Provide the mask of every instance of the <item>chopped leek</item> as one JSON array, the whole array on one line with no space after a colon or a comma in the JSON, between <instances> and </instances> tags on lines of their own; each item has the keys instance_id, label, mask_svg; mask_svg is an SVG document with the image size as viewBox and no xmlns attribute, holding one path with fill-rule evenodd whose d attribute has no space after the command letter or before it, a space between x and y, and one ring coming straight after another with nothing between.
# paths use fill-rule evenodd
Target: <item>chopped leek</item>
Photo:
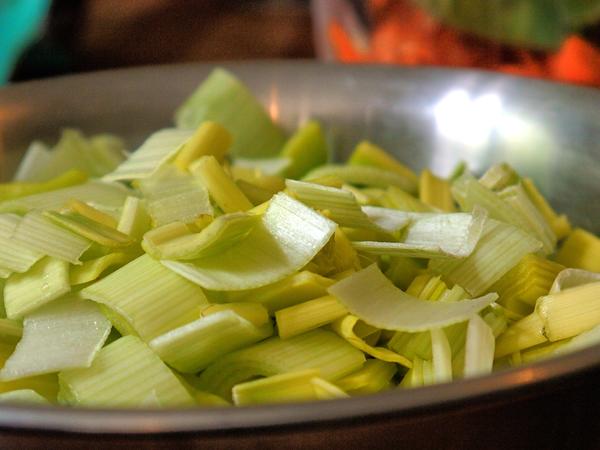
<instances>
[{"instance_id":1,"label":"chopped leek","mask_svg":"<svg viewBox=\"0 0 600 450\"><path fill-rule=\"evenodd\" d=\"M175 113L175 122L179 128L194 129L204 121L209 120L219 123L229 131L233 138L231 153L236 156L259 157L272 156L281 150L285 141L285 136L283 132L271 119L262 106L242 84L229 72L217 67ZM278 109L277 99L273 99L273 108Z\"/></svg>"},{"instance_id":2,"label":"chopped leek","mask_svg":"<svg viewBox=\"0 0 600 450\"><path fill-rule=\"evenodd\" d=\"M328 289L329 293L337 297L348 310L369 324L383 329L407 331L423 331L464 321L496 300L497 294L491 293L477 299L454 302L431 302L420 300L405 293L394 286L381 272L376 265L372 265L335 284Z\"/></svg>"},{"instance_id":3,"label":"chopped leek","mask_svg":"<svg viewBox=\"0 0 600 450\"><path fill-rule=\"evenodd\" d=\"M37 375L56 372L67 369L89 367L108 336L111 328L110 322L105 318L94 303L74 297L68 297L55 301L37 310L25 318L22 338L17 345L15 351L6 362L0 373L0 381L12 380Z\"/></svg>"},{"instance_id":4,"label":"chopped leek","mask_svg":"<svg viewBox=\"0 0 600 450\"><path fill-rule=\"evenodd\" d=\"M143 201L136 197L128 196L125 200L120 218L117 226L117 230L131 237L136 240L140 240L146 231L150 230L151 224L151 219L147 211L147 207Z\"/></svg>"},{"instance_id":5,"label":"chopped leek","mask_svg":"<svg viewBox=\"0 0 600 450\"><path fill-rule=\"evenodd\" d=\"M219 124L211 121L206 121L199 126L191 137L185 144L174 160L175 165L182 169L187 169L191 163L202 156L211 155L215 157L218 161L222 163L232 142L232 138L229 132Z\"/></svg>"},{"instance_id":6,"label":"chopped leek","mask_svg":"<svg viewBox=\"0 0 600 450\"><path fill-rule=\"evenodd\" d=\"M124 319L144 341L148 341L168 331L195 320L199 317L201 307L207 303L206 297L200 288L169 270L146 254L131 262L97 282L83 289L80 293L82 297L105 305Z\"/></svg>"},{"instance_id":7,"label":"chopped leek","mask_svg":"<svg viewBox=\"0 0 600 450\"><path fill-rule=\"evenodd\" d=\"M452 355L450 345L447 337L444 331L439 328L432 328L430 331L431 335L432 351L432 360L434 372L434 378L436 383L440 383L447 382L452 380Z\"/></svg>"},{"instance_id":8,"label":"chopped leek","mask_svg":"<svg viewBox=\"0 0 600 450\"><path fill-rule=\"evenodd\" d=\"M190 394L180 381L150 348L136 337L127 335L110 344L99 351L91 366L87 368L67 370L60 372L59 377L60 386L59 399L62 403L85 406L107 406L140 407L150 395L155 395L160 405L167 407L192 406L194 401Z\"/></svg>"},{"instance_id":9,"label":"chopped leek","mask_svg":"<svg viewBox=\"0 0 600 450\"><path fill-rule=\"evenodd\" d=\"M315 330L285 340L275 337L238 351L226 355L218 359L205 370L199 377L199 384L203 389L216 394L224 398L231 398L231 389L237 384L261 376L269 376L308 369L318 369L322 378L329 381L334 381L362 367L365 360L363 353L333 333L322 330Z\"/></svg>"},{"instance_id":10,"label":"chopped leek","mask_svg":"<svg viewBox=\"0 0 600 450\"><path fill-rule=\"evenodd\" d=\"M465 349L464 376L469 377L491 373L494 359L495 343L495 337L489 325L478 315L474 315L468 322Z\"/></svg>"},{"instance_id":11,"label":"chopped leek","mask_svg":"<svg viewBox=\"0 0 600 450\"><path fill-rule=\"evenodd\" d=\"M582 269L595 272L600 272L600 239L591 233L580 228L575 228L568 236L556 256L556 261L568 267Z\"/></svg>"},{"instance_id":12,"label":"chopped leek","mask_svg":"<svg viewBox=\"0 0 600 450\"><path fill-rule=\"evenodd\" d=\"M220 290L238 290L255 288L276 282L297 271L309 262L327 242L334 233L336 224L283 193L274 196L260 223L254 227L243 241L220 254L198 259L190 263L165 260L164 265L182 276L207 289Z\"/></svg>"},{"instance_id":13,"label":"chopped leek","mask_svg":"<svg viewBox=\"0 0 600 450\"><path fill-rule=\"evenodd\" d=\"M559 240L567 236L571 231L571 225L568 218L564 215L558 215L552 208L538 190L532 180L528 178L524 178L522 181L522 185L530 199L538 209L543 216L550 225L555 234Z\"/></svg>"},{"instance_id":14,"label":"chopped leek","mask_svg":"<svg viewBox=\"0 0 600 450\"><path fill-rule=\"evenodd\" d=\"M49 401L41 395L35 391L30 389L17 389L17 390L0 393L0 404L31 404L50 405Z\"/></svg>"},{"instance_id":15,"label":"chopped leek","mask_svg":"<svg viewBox=\"0 0 600 450\"><path fill-rule=\"evenodd\" d=\"M329 153L326 140L320 125L314 121L310 121L289 138L281 151L281 157L290 159L290 165L284 169L284 176L291 178L300 178L312 169L326 163L328 159Z\"/></svg>"},{"instance_id":16,"label":"chopped leek","mask_svg":"<svg viewBox=\"0 0 600 450\"><path fill-rule=\"evenodd\" d=\"M381 201L382 205L383 206L409 212L434 212L433 208L420 201L412 195L395 186L392 185L387 188L385 195Z\"/></svg>"},{"instance_id":17,"label":"chopped leek","mask_svg":"<svg viewBox=\"0 0 600 450\"><path fill-rule=\"evenodd\" d=\"M70 282L72 286L88 283L97 279L106 271L115 266L121 266L131 261L132 257L130 254L118 252L114 252L85 262L78 266L71 267L70 272Z\"/></svg>"},{"instance_id":18,"label":"chopped leek","mask_svg":"<svg viewBox=\"0 0 600 450\"><path fill-rule=\"evenodd\" d=\"M20 322L4 318L0 318L0 341L5 342L17 342L22 336L23 328Z\"/></svg>"},{"instance_id":19,"label":"chopped leek","mask_svg":"<svg viewBox=\"0 0 600 450\"><path fill-rule=\"evenodd\" d=\"M4 303L8 319L19 319L43 305L69 292L71 288L69 277L69 263L53 258L47 257L39 261L26 273L12 275L6 282L4 293Z\"/></svg>"},{"instance_id":20,"label":"chopped leek","mask_svg":"<svg viewBox=\"0 0 600 450\"><path fill-rule=\"evenodd\" d=\"M76 212L64 212L60 213L53 211L47 211L42 214L48 219L66 229L83 237L106 247L116 248L127 247L133 243L130 237L116 229L91 219Z\"/></svg>"},{"instance_id":21,"label":"chopped leek","mask_svg":"<svg viewBox=\"0 0 600 450\"><path fill-rule=\"evenodd\" d=\"M540 315L535 312L512 325L503 333L499 336L496 342L495 353L495 358L499 358L539 344L547 341L544 331L544 324Z\"/></svg>"},{"instance_id":22,"label":"chopped leek","mask_svg":"<svg viewBox=\"0 0 600 450\"><path fill-rule=\"evenodd\" d=\"M430 170L425 170L421 172L419 180L419 199L424 203L430 206L445 212L451 212L455 211L454 201L451 192L451 187L449 182L436 176Z\"/></svg>"},{"instance_id":23,"label":"chopped leek","mask_svg":"<svg viewBox=\"0 0 600 450\"><path fill-rule=\"evenodd\" d=\"M72 169L48 181L35 183L23 182L16 182L0 184L0 202L44 192L50 191L84 183L88 179L85 173Z\"/></svg>"},{"instance_id":24,"label":"chopped leek","mask_svg":"<svg viewBox=\"0 0 600 450\"><path fill-rule=\"evenodd\" d=\"M558 273L549 291L550 295L571 288L594 282L600 282L600 273L591 272L579 269L566 269Z\"/></svg>"},{"instance_id":25,"label":"chopped leek","mask_svg":"<svg viewBox=\"0 0 600 450\"><path fill-rule=\"evenodd\" d=\"M512 167L505 163L502 163L491 166L478 181L485 187L493 191L499 191L507 187L518 183L520 179L519 176Z\"/></svg>"},{"instance_id":26,"label":"chopped leek","mask_svg":"<svg viewBox=\"0 0 600 450\"><path fill-rule=\"evenodd\" d=\"M25 245L13 239L14 233L21 219L17 216L12 214L0 214L0 268L4 269L10 272L25 272L43 256L43 253L32 249Z\"/></svg>"},{"instance_id":27,"label":"chopped leek","mask_svg":"<svg viewBox=\"0 0 600 450\"><path fill-rule=\"evenodd\" d=\"M348 394L353 395L361 395L375 393L384 390L393 386L392 379L397 371L395 364L375 359L368 359L362 368L336 381L335 384Z\"/></svg>"},{"instance_id":28,"label":"chopped leek","mask_svg":"<svg viewBox=\"0 0 600 450\"><path fill-rule=\"evenodd\" d=\"M322 326L332 322L341 317L345 316L347 312L346 308L342 306L336 298L328 295L292 306L276 311L275 316L279 335L282 339L286 339Z\"/></svg>"}]
</instances>

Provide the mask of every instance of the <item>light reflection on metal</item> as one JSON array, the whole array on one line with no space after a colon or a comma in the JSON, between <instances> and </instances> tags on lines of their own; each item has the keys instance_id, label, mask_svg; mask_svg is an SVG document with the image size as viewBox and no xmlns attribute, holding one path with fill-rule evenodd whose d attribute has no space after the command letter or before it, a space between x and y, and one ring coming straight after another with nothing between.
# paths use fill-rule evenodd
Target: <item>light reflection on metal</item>
<instances>
[{"instance_id":1,"label":"light reflection on metal","mask_svg":"<svg viewBox=\"0 0 600 450\"><path fill-rule=\"evenodd\" d=\"M268 105L268 109L269 115L274 122L278 122L279 117L280 113L279 106L280 101L279 96L278 88L274 86L270 89L269 96Z\"/></svg>"}]
</instances>

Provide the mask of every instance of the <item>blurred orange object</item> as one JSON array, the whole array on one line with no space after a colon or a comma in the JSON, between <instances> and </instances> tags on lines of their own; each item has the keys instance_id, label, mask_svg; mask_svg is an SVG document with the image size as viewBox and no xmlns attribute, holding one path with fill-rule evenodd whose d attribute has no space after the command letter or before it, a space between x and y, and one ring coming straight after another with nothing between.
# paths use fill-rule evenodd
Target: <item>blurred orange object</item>
<instances>
[{"instance_id":1,"label":"blurred orange object","mask_svg":"<svg viewBox=\"0 0 600 450\"><path fill-rule=\"evenodd\" d=\"M577 36L572 36L566 40L559 51L549 59L549 66L552 76L557 79L562 81L594 85L600 85L600 51L585 40Z\"/></svg>"}]
</instances>

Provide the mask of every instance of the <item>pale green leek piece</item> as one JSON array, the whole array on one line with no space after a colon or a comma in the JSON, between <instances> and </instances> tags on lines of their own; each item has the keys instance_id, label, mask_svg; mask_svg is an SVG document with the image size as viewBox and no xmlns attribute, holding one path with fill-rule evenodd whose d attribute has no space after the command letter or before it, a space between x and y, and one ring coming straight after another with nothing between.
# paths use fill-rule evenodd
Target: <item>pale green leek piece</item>
<instances>
[{"instance_id":1,"label":"pale green leek piece","mask_svg":"<svg viewBox=\"0 0 600 450\"><path fill-rule=\"evenodd\" d=\"M65 129L54 147L35 140L30 146L12 181L0 183L0 403L137 408L223 407L338 399L387 391L403 396L401 390L473 377L600 344L600 238L581 228L573 228L567 217L553 210L533 181L505 162L496 164L476 178L463 162L445 179L422 167L409 167L372 142L360 140L345 163L333 159L336 133L309 117L297 129L282 128L278 120L289 117L275 91L263 91L260 101L230 72L217 68L175 112L175 126L150 132L135 151L127 154L125 143L113 135L85 136L77 130Z\"/></svg>"}]
</instances>

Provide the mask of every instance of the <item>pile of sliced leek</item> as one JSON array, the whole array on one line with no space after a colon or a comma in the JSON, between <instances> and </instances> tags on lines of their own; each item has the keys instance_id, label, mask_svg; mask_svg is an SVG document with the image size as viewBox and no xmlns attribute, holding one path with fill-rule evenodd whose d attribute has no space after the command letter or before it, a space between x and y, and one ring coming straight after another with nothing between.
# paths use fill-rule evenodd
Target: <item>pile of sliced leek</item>
<instances>
[{"instance_id":1,"label":"pile of sliced leek","mask_svg":"<svg viewBox=\"0 0 600 450\"><path fill-rule=\"evenodd\" d=\"M149 408L242 405L331 399L420 386L477 376L600 342L600 273L600 240L554 212L533 183L504 163L494 166L478 179L461 166L447 180L425 170L418 175L371 142L359 142L346 164L331 164L328 141L319 123L310 120L289 137L276 125L244 86L226 71L216 69L176 112L175 127L155 131L135 152L127 153L121 140L109 135L87 137L75 130L65 130L54 148L37 141L30 146L12 182L0 186L0 401L81 406Z\"/></svg>"}]
</instances>

